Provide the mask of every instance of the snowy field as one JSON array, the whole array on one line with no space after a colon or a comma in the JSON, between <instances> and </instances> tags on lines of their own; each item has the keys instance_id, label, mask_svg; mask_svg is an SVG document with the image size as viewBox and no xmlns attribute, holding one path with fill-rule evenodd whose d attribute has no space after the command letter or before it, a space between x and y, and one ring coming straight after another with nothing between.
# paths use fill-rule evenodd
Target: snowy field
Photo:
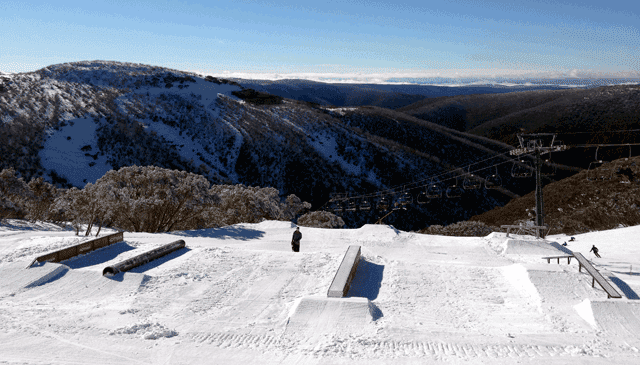
<instances>
[{"instance_id":1,"label":"snowy field","mask_svg":"<svg viewBox=\"0 0 640 365\"><path fill-rule=\"evenodd\" d=\"M423 364L427 363L548 364L634 364L640 362L640 247L637 243L640 226L580 235L566 247L584 254L623 295L624 299L607 299L606 293L584 272L578 272L577 260L548 263L540 257L564 254L556 246L522 235L508 241L503 233L480 238L432 236L399 231L387 226L368 225L358 229L331 230L302 227L301 253L289 250L294 224L274 221L168 234L124 233L124 241L59 264L48 263L25 268L39 255L92 239L52 225L11 220L0 223L0 364ZM362 259L347 299L327 299L326 293L348 245L362 245ZM103 268L180 238L188 247L126 273L103 278ZM601 259L588 252L592 243L600 248ZM568 237L554 235L548 242L568 242Z\"/></svg>"}]
</instances>

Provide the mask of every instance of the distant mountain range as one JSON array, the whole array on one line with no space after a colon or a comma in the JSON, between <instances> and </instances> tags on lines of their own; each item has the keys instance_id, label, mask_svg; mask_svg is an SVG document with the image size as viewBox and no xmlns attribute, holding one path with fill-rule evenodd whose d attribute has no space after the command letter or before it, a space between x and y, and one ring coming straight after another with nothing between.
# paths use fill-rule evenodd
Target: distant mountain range
<instances>
[{"instance_id":1,"label":"distant mountain range","mask_svg":"<svg viewBox=\"0 0 640 365\"><path fill-rule=\"evenodd\" d=\"M13 167L27 180L40 175L61 186L82 186L101 177L106 171L130 165L153 165L199 173L214 183L277 187L283 195L296 194L319 210L336 195L360 198L343 201L363 205L364 199L374 205L384 197L393 200L408 192L415 201L384 220L402 229L415 230L433 224L446 224L460 221L502 205L533 189L533 181L517 180L511 176L513 161L507 152L514 147L515 131L545 130L533 118L541 110L555 111L557 118L585 116L573 124L595 128L597 119L589 118L582 112L594 113L581 92L606 96L607 105L620 105L628 117L620 126L632 126L637 117L630 109L638 99L633 86L604 87L585 90L514 91L503 87L444 87L412 85L338 85L296 80L273 82L218 78L147 65L101 61L89 61L54 65L32 72L0 76L0 169ZM482 185L495 174L502 182L494 189L463 189L460 198L430 199L428 205L414 203L433 183L442 188L463 186L471 171ZM385 213L373 209L365 211L345 211L342 216L350 227L376 221ZM557 165L560 178L578 171L571 161ZM517 119L523 109L527 118ZM493 92L480 96L473 92Z\"/></svg>"},{"instance_id":2,"label":"distant mountain range","mask_svg":"<svg viewBox=\"0 0 640 365\"><path fill-rule=\"evenodd\" d=\"M324 106L376 106L395 109L429 98L473 94L492 94L509 93L517 91L540 90L549 90L563 89L567 87L550 84L541 85L525 84L508 86L484 84L459 86L446 86L411 84L372 84L328 83L298 79L286 80L249 80L233 79L246 87L287 98L314 103Z\"/></svg>"}]
</instances>

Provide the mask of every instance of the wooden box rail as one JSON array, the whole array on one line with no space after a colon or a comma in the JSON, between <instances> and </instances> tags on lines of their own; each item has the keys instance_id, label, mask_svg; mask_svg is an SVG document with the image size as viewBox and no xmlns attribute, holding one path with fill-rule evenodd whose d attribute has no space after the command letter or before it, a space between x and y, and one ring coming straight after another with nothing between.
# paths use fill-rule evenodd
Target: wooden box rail
<instances>
[{"instance_id":1,"label":"wooden box rail","mask_svg":"<svg viewBox=\"0 0 640 365\"><path fill-rule=\"evenodd\" d=\"M108 246L115 243L123 241L123 232L119 232L109 235L63 249L35 258L28 267L30 267L37 262L49 262L58 263L73 257L93 251L100 248Z\"/></svg>"},{"instance_id":2,"label":"wooden box rail","mask_svg":"<svg viewBox=\"0 0 640 365\"><path fill-rule=\"evenodd\" d=\"M338 269L331 284L327 294L328 297L344 297L348 292L352 280L355 274L361 255L361 246L355 245L350 245L347 250L341 264Z\"/></svg>"}]
</instances>

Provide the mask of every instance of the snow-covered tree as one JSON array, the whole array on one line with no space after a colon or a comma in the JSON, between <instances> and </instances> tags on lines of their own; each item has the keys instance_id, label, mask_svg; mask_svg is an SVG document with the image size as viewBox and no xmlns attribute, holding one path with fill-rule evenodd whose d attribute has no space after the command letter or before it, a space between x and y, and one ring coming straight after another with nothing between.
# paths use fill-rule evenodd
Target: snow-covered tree
<instances>
[{"instance_id":1,"label":"snow-covered tree","mask_svg":"<svg viewBox=\"0 0 640 365\"><path fill-rule=\"evenodd\" d=\"M313 211L315 212L310 212L303 215L298 219L297 224L301 226L319 228L342 228L345 224L342 218L332 213L323 211Z\"/></svg>"},{"instance_id":2,"label":"snow-covered tree","mask_svg":"<svg viewBox=\"0 0 640 365\"><path fill-rule=\"evenodd\" d=\"M17 177L14 168L9 168L0 171L0 218L15 217L21 217L26 213L25 210L27 201L31 198L31 193L27 185L21 177Z\"/></svg>"},{"instance_id":3,"label":"snow-covered tree","mask_svg":"<svg viewBox=\"0 0 640 365\"><path fill-rule=\"evenodd\" d=\"M40 221L54 220L58 220L54 206L55 199L61 194L59 189L47 182L41 177L32 180L28 184L28 188L31 192L31 196L27 203L27 218L33 221L42 220Z\"/></svg>"},{"instance_id":4,"label":"snow-covered tree","mask_svg":"<svg viewBox=\"0 0 640 365\"><path fill-rule=\"evenodd\" d=\"M96 196L104 201L108 209L112 212L114 223L121 228L132 231L159 232L164 232L176 229L184 223L204 214L218 199L207 180L202 176L182 171L172 170L151 166L143 167L135 166L123 167L117 171L112 170L107 173L95 183Z\"/></svg>"}]
</instances>

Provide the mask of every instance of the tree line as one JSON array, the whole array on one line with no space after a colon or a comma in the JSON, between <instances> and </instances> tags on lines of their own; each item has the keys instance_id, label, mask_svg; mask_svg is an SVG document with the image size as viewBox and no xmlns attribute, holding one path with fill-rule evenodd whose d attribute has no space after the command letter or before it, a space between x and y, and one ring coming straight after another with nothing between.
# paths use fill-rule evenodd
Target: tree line
<instances>
[{"instance_id":1,"label":"tree line","mask_svg":"<svg viewBox=\"0 0 640 365\"><path fill-rule=\"evenodd\" d=\"M83 228L88 236L94 228L100 229L106 226L133 232L164 232L217 227L241 223L255 223L265 220L294 220L299 218L309 226L326 227L337 227L345 225L340 218L326 212L313 212L303 215L312 206L292 194L282 199L278 190L274 188L249 187L242 185L213 185L203 176L183 171L167 169L154 166L134 166L109 171L94 183L89 183L82 189L74 187L67 189L56 187L40 177L31 179L27 184L12 168L1 170L0 175L0 218L16 218L73 225L78 235Z\"/></svg>"}]
</instances>

